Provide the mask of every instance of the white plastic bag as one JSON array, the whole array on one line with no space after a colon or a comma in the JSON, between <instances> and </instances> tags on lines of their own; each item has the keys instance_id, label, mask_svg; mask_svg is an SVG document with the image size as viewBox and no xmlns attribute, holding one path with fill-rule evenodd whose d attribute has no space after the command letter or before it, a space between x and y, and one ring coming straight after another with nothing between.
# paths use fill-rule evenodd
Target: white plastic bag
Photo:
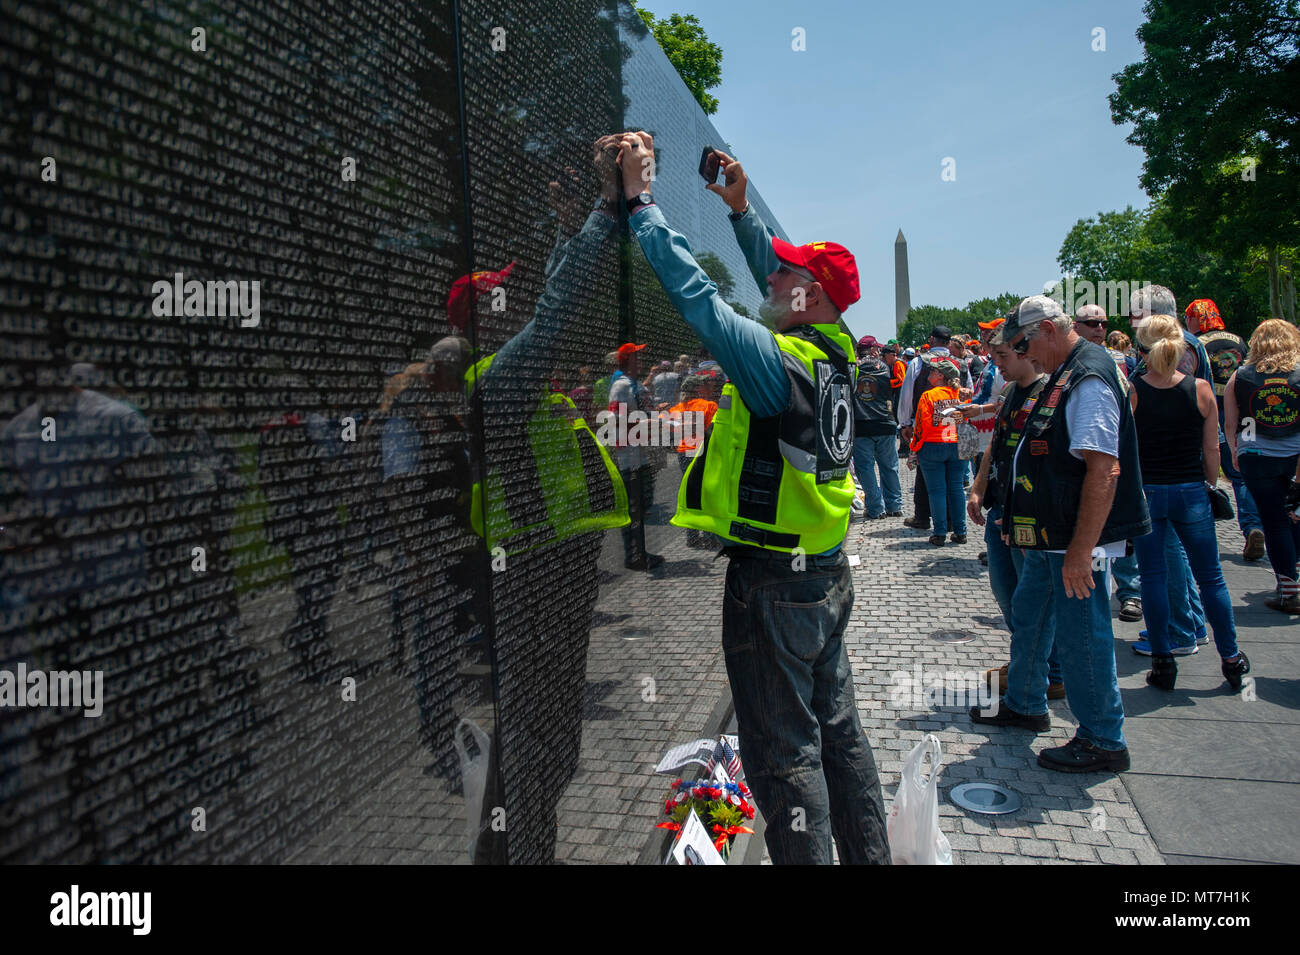
<instances>
[{"instance_id":1,"label":"white plastic bag","mask_svg":"<svg viewBox=\"0 0 1300 955\"><path fill-rule=\"evenodd\" d=\"M912 750L905 761L897 791L893 799L887 826L893 864L899 865L952 865L952 854L949 841L939 828L937 779L941 762L940 740L932 734L927 734ZM928 780L921 778L922 762L928 753L930 757L930 771Z\"/></svg>"},{"instance_id":2,"label":"white plastic bag","mask_svg":"<svg viewBox=\"0 0 1300 955\"><path fill-rule=\"evenodd\" d=\"M851 520L859 520L866 516L866 512L865 493L857 477L856 473L853 473L854 487L854 496L851 502Z\"/></svg>"},{"instance_id":3,"label":"white plastic bag","mask_svg":"<svg viewBox=\"0 0 1300 955\"><path fill-rule=\"evenodd\" d=\"M491 740L487 733L469 719L461 719L453 735L453 742L461 763L462 787L466 808L467 845L470 864L474 861L475 848L482 829L481 820L489 769ZM462 733L474 742L477 752L471 756Z\"/></svg>"}]
</instances>

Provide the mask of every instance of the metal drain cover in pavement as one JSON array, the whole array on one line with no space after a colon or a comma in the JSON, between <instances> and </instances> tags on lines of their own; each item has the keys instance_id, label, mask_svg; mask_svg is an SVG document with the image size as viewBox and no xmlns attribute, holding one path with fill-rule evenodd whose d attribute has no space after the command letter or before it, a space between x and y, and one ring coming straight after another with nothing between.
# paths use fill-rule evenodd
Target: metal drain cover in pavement
<instances>
[{"instance_id":1,"label":"metal drain cover in pavement","mask_svg":"<svg viewBox=\"0 0 1300 955\"><path fill-rule=\"evenodd\" d=\"M931 639L944 643L955 644L969 643L976 639L976 635L972 632L961 630L940 630L931 634Z\"/></svg>"},{"instance_id":2,"label":"metal drain cover in pavement","mask_svg":"<svg viewBox=\"0 0 1300 955\"><path fill-rule=\"evenodd\" d=\"M1021 806L1021 798L1012 791L994 784L982 782L960 784L950 791L949 796L952 802L964 809L983 814L1008 814L1017 811Z\"/></svg>"}]
</instances>

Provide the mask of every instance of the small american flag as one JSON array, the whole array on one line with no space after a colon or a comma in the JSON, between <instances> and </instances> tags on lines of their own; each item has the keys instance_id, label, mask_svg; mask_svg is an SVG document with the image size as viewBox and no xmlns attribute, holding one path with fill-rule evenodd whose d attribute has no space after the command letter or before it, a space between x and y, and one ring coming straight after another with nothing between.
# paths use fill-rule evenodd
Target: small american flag
<instances>
[{"instance_id":1,"label":"small american flag","mask_svg":"<svg viewBox=\"0 0 1300 955\"><path fill-rule=\"evenodd\" d=\"M740 759L734 748L725 739L720 739L705 768L705 773L711 773L716 766L721 764L731 778L736 778L741 771L741 764Z\"/></svg>"}]
</instances>

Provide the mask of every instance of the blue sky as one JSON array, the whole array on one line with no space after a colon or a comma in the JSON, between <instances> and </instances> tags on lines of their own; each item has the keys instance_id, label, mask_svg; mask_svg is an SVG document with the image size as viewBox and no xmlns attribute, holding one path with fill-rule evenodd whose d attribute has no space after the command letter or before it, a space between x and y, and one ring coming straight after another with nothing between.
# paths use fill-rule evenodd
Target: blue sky
<instances>
[{"instance_id":1,"label":"blue sky","mask_svg":"<svg viewBox=\"0 0 1300 955\"><path fill-rule=\"evenodd\" d=\"M912 304L958 305L1006 291L1032 294L1060 275L1055 258L1065 235L1078 218L1148 202L1138 183L1143 153L1124 141L1129 129L1112 124L1106 96L1114 90L1113 74L1142 57L1135 31L1143 21L1139 0L1080 2L934 2L722 0L648 0L640 5L658 15L693 12L724 53L722 85L712 91L722 103L713 120L795 243L832 239L856 254L863 298L844 315L853 333L892 337L894 318L893 243L900 227L908 240ZM955 159L956 181L940 180L944 157ZM804 27L807 50L791 50L793 28ZM1094 27L1105 29L1105 52L1092 50Z\"/></svg>"}]
</instances>

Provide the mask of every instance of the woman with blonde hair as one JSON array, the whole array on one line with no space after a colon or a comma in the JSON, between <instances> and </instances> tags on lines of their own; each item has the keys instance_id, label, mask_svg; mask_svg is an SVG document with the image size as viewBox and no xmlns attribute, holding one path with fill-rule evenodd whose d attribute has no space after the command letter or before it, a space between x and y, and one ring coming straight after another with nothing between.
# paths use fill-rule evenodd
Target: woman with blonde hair
<instances>
[{"instance_id":1,"label":"woman with blonde hair","mask_svg":"<svg viewBox=\"0 0 1300 955\"><path fill-rule=\"evenodd\" d=\"M1142 479L1152 523L1152 533L1134 540L1139 567L1144 610L1153 663L1146 682L1165 690L1173 690L1177 672L1172 647L1178 643L1195 645L1195 634L1170 634L1170 600L1167 588L1167 536L1176 533L1187 556L1222 663L1222 673L1235 693L1250 668L1247 656L1238 649L1232 607L1220 563L1209 490L1217 486L1219 471L1218 415L1213 387L1207 382L1177 370L1187 346L1179 321L1168 315L1155 315L1144 321L1137 332L1139 347L1145 358L1145 373L1135 378L1129 396L1136 424Z\"/></svg>"},{"instance_id":2,"label":"woman with blonde hair","mask_svg":"<svg viewBox=\"0 0 1300 955\"><path fill-rule=\"evenodd\" d=\"M1269 608L1290 614L1300 614L1300 587L1297 583L1297 554L1300 550L1300 525L1294 512L1300 503L1300 330L1280 318L1262 321L1250 338L1248 358L1226 383L1224 399L1224 431L1234 460L1257 506L1265 537L1265 549L1277 581L1277 596L1265 602Z\"/></svg>"}]
</instances>

